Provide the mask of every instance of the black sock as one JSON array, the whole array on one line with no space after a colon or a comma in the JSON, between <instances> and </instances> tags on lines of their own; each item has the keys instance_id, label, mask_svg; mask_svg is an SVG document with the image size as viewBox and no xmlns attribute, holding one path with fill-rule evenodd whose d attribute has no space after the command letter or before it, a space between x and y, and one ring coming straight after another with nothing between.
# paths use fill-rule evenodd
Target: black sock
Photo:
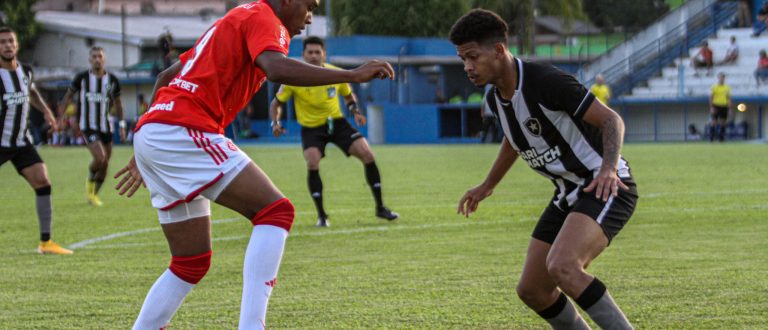
<instances>
[{"instance_id":1,"label":"black sock","mask_svg":"<svg viewBox=\"0 0 768 330\"><path fill-rule=\"evenodd\" d=\"M97 172L92 170L89 170L89 173L88 180L92 182L96 181L96 178Z\"/></svg>"},{"instance_id":2,"label":"black sock","mask_svg":"<svg viewBox=\"0 0 768 330\"><path fill-rule=\"evenodd\" d=\"M98 193L104 182L104 180L102 179L96 179L95 182L95 187L94 194L98 194Z\"/></svg>"},{"instance_id":3,"label":"black sock","mask_svg":"<svg viewBox=\"0 0 768 330\"><path fill-rule=\"evenodd\" d=\"M606 286L598 279L595 277L592 282L588 285L579 297L575 300L578 305L585 311L593 305L604 295L607 290Z\"/></svg>"},{"instance_id":4,"label":"black sock","mask_svg":"<svg viewBox=\"0 0 768 330\"><path fill-rule=\"evenodd\" d=\"M49 241L51 236L50 233L42 233L41 232L40 237L41 242L45 242Z\"/></svg>"},{"instance_id":5,"label":"black sock","mask_svg":"<svg viewBox=\"0 0 768 330\"><path fill-rule=\"evenodd\" d=\"M51 186L47 186L35 189L36 197L36 210L38 217L41 241L44 242L50 240L52 223L52 211Z\"/></svg>"},{"instance_id":6,"label":"black sock","mask_svg":"<svg viewBox=\"0 0 768 330\"><path fill-rule=\"evenodd\" d=\"M319 170L308 170L308 187L316 207L319 216L323 217L327 216L324 209L323 202L322 194L323 186L322 181L319 174Z\"/></svg>"},{"instance_id":7,"label":"black sock","mask_svg":"<svg viewBox=\"0 0 768 330\"><path fill-rule=\"evenodd\" d=\"M377 166L375 161L365 165L365 173L367 182L371 188L372 193L375 199L377 210L383 207L381 187L380 178L380 174Z\"/></svg>"}]
</instances>

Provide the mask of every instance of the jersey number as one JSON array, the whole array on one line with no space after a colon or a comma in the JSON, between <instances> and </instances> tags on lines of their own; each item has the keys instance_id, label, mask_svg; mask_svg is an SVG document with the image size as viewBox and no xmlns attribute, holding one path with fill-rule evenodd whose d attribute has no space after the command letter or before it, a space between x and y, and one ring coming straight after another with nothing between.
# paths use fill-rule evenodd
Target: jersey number
<instances>
[{"instance_id":1,"label":"jersey number","mask_svg":"<svg viewBox=\"0 0 768 330\"><path fill-rule=\"evenodd\" d=\"M216 27L213 27L206 33L200 41L195 47L195 54L193 58L187 61L183 68L181 72L180 77L185 75L191 70L195 63L198 58L211 38L212 35L216 29Z\"/></svg>"}]
</instances>

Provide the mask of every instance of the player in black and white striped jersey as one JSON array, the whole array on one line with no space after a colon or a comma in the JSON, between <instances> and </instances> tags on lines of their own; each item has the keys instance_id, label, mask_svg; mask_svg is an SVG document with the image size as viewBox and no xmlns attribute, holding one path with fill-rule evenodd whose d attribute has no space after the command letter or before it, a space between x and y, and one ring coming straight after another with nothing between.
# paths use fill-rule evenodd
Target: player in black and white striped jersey
<instances>
[{"instance_id":1,"label":"player in black and white striped jersey","mask_svg":"<svg viewBox=\"0 0 768 330\"><path fill-rule=\"evenodd\" d=\"M72 100L73 96L77 94L78 126L82 133L93 159L89 166L89 175L86 182L86 194L88 202L95 206L101 206L103 202L98 198L98 193L106 177L109 162L112 152L112 124L110 120L110 109L114 106L115 112L119 119L119 128L121 141L125 141L126 127L120 95L121 91L119 80L105 69L106 55L103 48L96 46L90 49L89 58L91 69L77 74L59 106L59 113L63 112Z\"/></svg>"},{"instance_id":2,"label":"player in black and white striped jersey","mask_svg":"<svg viewBox=\"0 0 768 330\"><path fill-rule=\"evenodd\" d=\"M42 112L46 121L53 131L57 129L55 117L38 92L33 82L33 75L30 67L17 61L18 44L16 34L12 29L3 26L0 30L0 94L2 98L0 102L0 166L10 160L19 174L24 177L36 193L36 209L38 217L40 230L40 243L38 247L38 253L65 254L72 254L72 251L61 247L51 240L52 212L51 185L45 164L32 144L27 127L29 112L32 107Z\"/></svg>"},{"instance_id":3,"label":"player in black and white striped jersey","mask_svg":"<svg viewBox=\"0 0 768 330\"><path fill-rule=\"evenodd\" d=\"M636 186L627 163L619 153L623 142L624 126L621 117L597 99L573 77L551 66L523 61L514 57L508 50L508 26L497 14L486 10L476 9L461 17L452 28L450 38L456 47L470 81L479 87L489 84L494 86L486 96L486 102L501 123L505 137L496 160L483 183L467 191L459 201L458 212L467 216L476 211L480 202L491 195L494 189L518 158L522 158L534 171L552 180L556 190L533 231L517 292L520 298L555 329L590 329L566 296L570 296L602 329L632 329L632 326L600 280L586 272L586 268L608 245L628 221L634 211L638 197Z\"/></svg>"}]
</instances>

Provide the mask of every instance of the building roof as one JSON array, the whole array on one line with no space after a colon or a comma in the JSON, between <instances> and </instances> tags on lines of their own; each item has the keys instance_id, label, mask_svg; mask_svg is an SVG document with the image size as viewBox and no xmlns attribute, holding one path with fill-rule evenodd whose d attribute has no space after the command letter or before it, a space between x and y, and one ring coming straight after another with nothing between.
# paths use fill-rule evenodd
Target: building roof
<instances>
[{"instance_id":1,"label":"building roof","mask_svg":"<svg viewBox=\"0 0 768 330\"><path fill-rule=\"evenodd\" d=\"M156 45L158 37L166 31L170 32L173 36L175 46L182 48L190 48L195 42L220 16L203 17L199 16L167 16L141 15L139 16L126 16L126 42L140 47L150 45ZM119 15L100 15L93 13L65 12L57 11L41 11L37 13L36 19L45 30L68 34L105 40L122 41L121 19ZM325 23L325 17L317 16L313 18L313 24L306 29L305 34L310 34L322 36L326 36Z\"/></svg>"}]
</instances>

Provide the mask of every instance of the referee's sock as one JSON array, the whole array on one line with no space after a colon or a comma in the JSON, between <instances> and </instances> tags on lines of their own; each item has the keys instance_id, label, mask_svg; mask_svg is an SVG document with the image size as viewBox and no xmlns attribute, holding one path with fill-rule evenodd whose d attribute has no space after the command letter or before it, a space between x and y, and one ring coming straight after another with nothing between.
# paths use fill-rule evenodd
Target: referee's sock
<instances>
[{"instance_id":1,"label":"referee's sock","mask_svg":"<svg viewBox=\"0 0 768 330\"><path fill-rule=\"evenodd\" d=\"M365 173L367 182L370 187L375 200L377 210L383 208L380 173L376 164L374 160L372 163L365 164Z\"/></svg>"},{"instance_id":2,"label":"referee's sock","mask_svg":"<svg viewBox=\"0 0 768 330\"><path fill-rule=\"evenodd\" d=\"M323 202L322 192L323 188L323 184L319 174L319 170L313 170L309 169L308 172L308 185L310 193L316 207L319 217L327 217L324 209Z\"/></svg>"},{"instance_id":3,"label":"referee's sock","mask_svg":"<svg viewBox=\"0 0 768 330\"><path fill-rule=\"evenodd\" d=\"M590 328L567 297L561 292L555 303L551 306L537 313L549 323L553 329L558 330L562 329L577 330L588 330Z\"/></svg>"},{"instance_id":4,"label":"referee's sock","mask_svg":"<svg viewBox=\"0 0 768 330\"><path fill-rule=\"evenodd\" d=\"M620 330L627 329L634 329L619 307L609 294L604 284L595 277L593 280L575 301L580 307L590 315L591 319L603 329L616 329Z\"/></svg>"}]
</instances>

